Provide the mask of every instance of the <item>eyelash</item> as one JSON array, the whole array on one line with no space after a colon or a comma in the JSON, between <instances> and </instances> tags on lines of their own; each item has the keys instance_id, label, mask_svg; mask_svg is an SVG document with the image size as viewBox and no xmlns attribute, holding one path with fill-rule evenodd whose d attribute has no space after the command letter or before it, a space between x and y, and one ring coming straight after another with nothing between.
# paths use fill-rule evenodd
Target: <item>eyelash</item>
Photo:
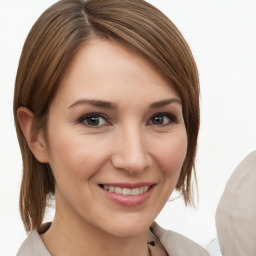
<instances>
[{"instance_id":1,"label":"eyelash","mask_svg":"<svg viewBox=\"0 0 256 256\"><path fill-rule=\"evenodd\" d=\"M110 122L109 122L107 117L104 114L100 113L90 113L85 115L84 115L77 120L78 123L82 123L86 126L92 128L99 128L103 126L110 125ZM96 126L90 125L85 123L87 119L87 122L89 118L91 118L92 117L98 117L103 118L106 122L106 124L100 126Z\"/></svg>"},{"instance_id":2,"label":"eyelash","mask_svg":"<svg viewBox=\"0 0 256 256\"><path fill-rule=\"evenodd\" d=\"M108 117L105 115L101 113L90 113L85 115L84 115L77 120L78 123L82 123L86 126L92 128L99 128L103 126L107 126L112 124L108 121ZM146 123L150 125L156 125L158 127L162 127L167 126L173 123L178 123L177 120L177 118L172 114L163 112L162 114L161 112L156 114L152 115L149 122ZM103 118L106 122L107 123L99 126L96 126L85 123L87 119L87 123L88 122L88 119L92 117ZM152 123L152 119L157 117L166 117L170 120L165 124L163 124L157 125ZM150 123L151 121L151 124Z\"/></svg>"},{"instance_id":3,"label":"eyelash","mask_svg":"<svg viewBox=\"0 0 256 256\"><path fill-rule=\"evenodd\" d=\"M156 125L160 127L167 126L173 123L178 123L177 118L172 114L163 112L159 112L161 113L154 114L150 119L151 122L153 118L158 117L167 117L169 118L169 122L165 124ZM154 125L153 123L152 125Z\"/></svg>"}]
</instances>

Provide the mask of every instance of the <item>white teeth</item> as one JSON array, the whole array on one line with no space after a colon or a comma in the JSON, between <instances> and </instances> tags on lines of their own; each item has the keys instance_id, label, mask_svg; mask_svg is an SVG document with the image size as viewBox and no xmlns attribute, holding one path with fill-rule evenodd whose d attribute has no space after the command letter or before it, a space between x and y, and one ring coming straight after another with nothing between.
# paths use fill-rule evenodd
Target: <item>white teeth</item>
<instances>
[{"instance_id":1,"label":"white teeth","mask_svg":"<svg viewBox=\"0 0 256 256\"><path fill-rule=\"evenodd\" d=\"M132 191L132 195L139 195L140 193L140 189L138 188L134 188L136 189L132 189L131 193Z\"/></svg>"},{"instance_id":2,"label":"white teeth","mask_svg":"<svg viewBox=\"0 0 256 256\"><path fill-rule=\"evenodd\" d=\"M150 186L145 186L137 188L129 189L131 188L123 188L112 186L107 185L103 185L104 190L114 193L119 194L126 195L124 196L134 195L134 196L142 194L148 191L149 187Z\"/></svg>"},{"instance_id":3,"label":"white teeth","mask_svg":"<svg viewBox=\"0 0 256 256\"><path fill-rule=\"evenodd\" d=\"M127 188L123 188L122 193L124 195L132 195L132 190Z\"/></svg>"},{"instance_id":4,"label":"white teeth","mask_svg":"<svg viewBox=\"0 0 256 256\"><path fill-rule=\"evenodd\" d=\"M117 194L122 194L122 189L119 187L115 187L114 192Z\"/></svg>"}]
</instances>

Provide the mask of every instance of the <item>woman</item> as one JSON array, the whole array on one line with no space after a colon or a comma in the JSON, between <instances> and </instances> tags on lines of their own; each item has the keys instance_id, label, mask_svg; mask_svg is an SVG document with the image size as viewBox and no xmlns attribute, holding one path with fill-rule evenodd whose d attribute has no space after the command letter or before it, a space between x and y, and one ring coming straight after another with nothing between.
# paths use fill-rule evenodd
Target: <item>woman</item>
<instances>
[{"instance_id":1,"label":"woman","mask_svg":"<svg viewBox=\"0 0 256 256\"><path fill-rule=\"evenodd\" d=\"M191 186L192 172L194 165L199 124L199 86L197 68L189 48L182 36L173 23L156 8L142 0L63 0L58 2L43 13L31 30L24 45L17 74L14 99L14 111L16 127L23 158L23 175L20 196L20 206L21 216L27 231L32 231L19 250L18 255L119 255L121 250L123 255L208 255L205 250L188 239L173 232L164 231L156 223L152 224L174 189L181 192L187 204L192 203ZM52 223L42 224L48 196L55 195L56 205L55 217Z\"/></svg>"}]
</instances>

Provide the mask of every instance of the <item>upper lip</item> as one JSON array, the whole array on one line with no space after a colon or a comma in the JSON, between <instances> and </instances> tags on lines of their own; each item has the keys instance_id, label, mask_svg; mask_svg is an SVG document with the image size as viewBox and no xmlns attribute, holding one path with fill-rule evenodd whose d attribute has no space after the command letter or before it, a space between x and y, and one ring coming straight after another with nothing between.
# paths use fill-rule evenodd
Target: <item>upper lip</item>
<instances>
[{"instance_id":1,"label":"upper lip","mask_svg":"<svg viewBox=\"0 0 256 256\"><path fill-rule=\"evenodd\" d=\"M141 182L137 183L103 183L98 185L104 186L102 185L107 186L111 186L123 188L130 188L130 189L143 187L146 186L151 186L155 184L156 183L150 182Z\"/></svg>"}]
</instances>

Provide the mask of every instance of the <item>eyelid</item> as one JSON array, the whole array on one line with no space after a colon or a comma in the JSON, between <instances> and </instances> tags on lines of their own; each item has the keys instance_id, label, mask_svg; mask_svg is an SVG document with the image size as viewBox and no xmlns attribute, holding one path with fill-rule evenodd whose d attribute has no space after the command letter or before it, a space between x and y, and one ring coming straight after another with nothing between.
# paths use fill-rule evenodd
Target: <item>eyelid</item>
<instances>
[{"instance_id":1,"label":"eyelid","mask_svg":"<svg viewBox=\"0 0 256 256\"><path fill-rule=\"evenodd\" d=\"M170 118L171 121L166 124L160 125L155 125L161 127L161 126L165 126L169 125L173 123L178 123L178 121L177 117L173 114L166 112L159 112L157 113L152 115L150 118L149 122L151 122L152 118L153 118L157 116L168 116L166 117ZM149 125L153 125L155 124L151 124Z\"/></svg>"},{"instance_id":2,"label":"eyelid","mask_svg":"<svg viewBox=\"0 0 256 256\"><path fill-rule=\"evenodd\" d=\"M94 112L86 114L85 114L78 118L76 122L79 123L80 123L90 128L99 128L105 126L111 125L111 123L108 116L105 114L98 112ZM166 112L159 112L152 115L147 123L147 125L151 125L158 126L158 127L171 125L173 123L178 123L178 119L177 119L176 115ZM103 118L106 122L107 123L99 126L92 126L85 123L85 121L87 118L94 117L94 116ZM171 121L165 124L159 125L158 125L151 123L153 118L157 116L164 116L169 118L170 120Z\"/></svg>"},{"instance_id":3,"label":"eyelid","mask_svg":"<svg viewBox=\"0 0 256 256\"><path fill-rule=\"evenodd\" d=\"M93 128L99 128L103 126L110 125L110 123L109 119L105 114L96 112L92 112L92 113L85 114L83 115L79 118L77 118L79 119L75 122L83 124L88 127ZM106 124L99 126L91 126L84 123L84 121L88 118L93 117L96 116L97 116L105 119L107 124Z\"/></svg>"}]
</instances>

